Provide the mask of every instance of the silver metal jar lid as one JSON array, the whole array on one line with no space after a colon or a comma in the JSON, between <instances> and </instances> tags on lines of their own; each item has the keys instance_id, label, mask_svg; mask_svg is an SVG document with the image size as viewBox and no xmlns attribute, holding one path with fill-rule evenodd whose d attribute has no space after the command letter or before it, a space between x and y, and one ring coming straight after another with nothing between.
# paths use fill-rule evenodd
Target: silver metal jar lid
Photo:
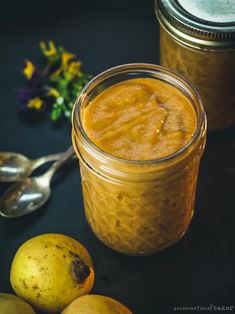
<instances>
[{"instance_id":1,"label":"silver metal jar lid","mask_svg":"<svg viewBox=\"0 0 235 314\"><path fill-rule=\"evenodd\" d=\"M197 46L207 46L213 48L235 48L235 0L155 0L156 13L159 21L165 29L179 40L190 45Z\"/></svg>"}]
</instances>

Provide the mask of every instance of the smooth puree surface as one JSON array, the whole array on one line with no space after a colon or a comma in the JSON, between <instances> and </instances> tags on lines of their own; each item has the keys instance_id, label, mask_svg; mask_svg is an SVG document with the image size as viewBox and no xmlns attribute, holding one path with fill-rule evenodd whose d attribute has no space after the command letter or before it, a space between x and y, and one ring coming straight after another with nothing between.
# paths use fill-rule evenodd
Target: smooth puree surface
<instances>
[{"instance_id":1,"label":"smooth puree surface","mask_svg":"<svg viewBox=\"0 0 235 314\"><path fill-rule=\"evenodd\" d=\"M127 80L109 87L92 100L84 110L82 118L83 127L86 133L92 142L103 151L120 158L128 160L152 160L173 154L188 142L194 134L197 124L197 120L195 110L191 102L182 92L171 85L154 78L136 78Z\"/></svg>"}]
</instances>

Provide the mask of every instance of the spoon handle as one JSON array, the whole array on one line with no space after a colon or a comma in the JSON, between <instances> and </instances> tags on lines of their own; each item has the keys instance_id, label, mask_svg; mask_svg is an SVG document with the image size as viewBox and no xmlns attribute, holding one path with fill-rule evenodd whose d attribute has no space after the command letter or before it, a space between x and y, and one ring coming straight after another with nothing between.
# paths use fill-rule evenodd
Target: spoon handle
<instances>
[{"instance_id":1,"label":"spoon handle","mask_svg":"<svg viewBox=\"0 0 235 314\"><path fill-rule=\"evenodd\" d=\"M52 154L38 158L38 159L33 160L33 164L32 169L34 170L39 167L43 164L50 161L54 161L60 159L60 157L64 154L62 153L58 153L56 154Z\"/></svg>"},{"instance_id":2,"label":"spoon handle","mask_svg":"<svg viewBox=\"0 0 235 314\"><path fill-rule=\"evenodd\" d=\"M66 161L71 158L74 154L74 150L72 146L70 146L68 150L61 154L61 156L50 168L46 173L45 176L50 180L59 167Z\"/></svg>"}]
</instances>

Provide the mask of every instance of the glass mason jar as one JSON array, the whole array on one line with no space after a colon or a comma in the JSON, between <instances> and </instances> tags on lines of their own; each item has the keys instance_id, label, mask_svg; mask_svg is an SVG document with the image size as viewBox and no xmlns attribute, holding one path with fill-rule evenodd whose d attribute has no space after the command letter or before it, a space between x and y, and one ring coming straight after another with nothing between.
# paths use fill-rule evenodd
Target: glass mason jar
<instances>
[{"instance_id":1,"label":"glass mason jar","mask_svg":"<svg viewBox=\"0 0 235 314\"><path fill-rule=\"evenodd\" d=\"M200 159L204 149L206 138L206 117L200 97L192 85L182 77L172 71L159 66L147 64L127 64L110 69L97 76L87 84L78 98L74 106L72 120L72 138L74 150L79 158L85 211L87 220L96 236L105 244L116 251L130 255L146 255L154 253L172 244L182 237L187 230L193 214L195 194ZM177 152L166 157L155 160L143 161L134 161L121 159L108 154L100 149L91 142L84 130L82 123L83 112L93 98L105 89L118 82L137 77L143 77L156 78L174 86L182 91L190 101L195 110L197 117L197 128L191 140Z\"/></svg>"},{"instance_id":2,"label":"glass mason jar","mask_svg":"<svg viewBox=\"0 0 235 314\"><path fill-rule=\"evenodd\" d=\"M208 127L210 130L228 127L235 125L235 91L234 87L235 75L235 1L231 0L223 1L219 0L215 1L193 0L155 0L156 15L160 24L160 64L170 68L182 74L192 82L198 90L202 98L208 118Z\"/></svg>"}]
</instances>

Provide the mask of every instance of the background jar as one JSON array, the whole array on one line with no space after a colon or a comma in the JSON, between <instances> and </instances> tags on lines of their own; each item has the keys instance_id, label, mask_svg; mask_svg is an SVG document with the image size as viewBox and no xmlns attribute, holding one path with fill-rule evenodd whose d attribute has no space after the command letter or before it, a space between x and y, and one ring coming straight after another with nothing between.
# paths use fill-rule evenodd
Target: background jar
<instances>
[{"instance_id":1,"label":"background jar","mask_svg":"<svg viewBox=\"0 0 235 314\"><path fill-rule=\"evenodd\" d=\"M176 242L187 230L193 214L195 194L199 163L205 144L206 120L205 113L199 95L191 85L180 76L169 70L159 66L144 64L127 64L103 72L86 85L74 106L72 121L72 136L73 146L80 161L80 166L85 212L87 220L96 236L106 245L119 252L131 255L145 255L154 253ZM160 159L148 161L133 161L121 159L108 154L101 150L90 141L85 132L82 125L83 112L93 98L97 96L100 92L118 82L137 77L146 77L159 79L174 86L182 91L190 100L195 109L197 117L197 129L191 140L187 144L174 154Z\"/></svg>"},{"instance_id":2,"label":"background jar","mask_svg":"<svg viewBox=\"0 0 235 314\"><path fill-rule=\"evenodd\" d=\"M182 74L190 80L197 88L202 98L207 115L209 129L216 129L228 127L235 125L235 91L234 87L235 77L235 0L230 0L226 1L220 0L215 1L195 0L155 0L156 15L160 24L160 64L170 68Z\"/></svg>"}]
</instances>

